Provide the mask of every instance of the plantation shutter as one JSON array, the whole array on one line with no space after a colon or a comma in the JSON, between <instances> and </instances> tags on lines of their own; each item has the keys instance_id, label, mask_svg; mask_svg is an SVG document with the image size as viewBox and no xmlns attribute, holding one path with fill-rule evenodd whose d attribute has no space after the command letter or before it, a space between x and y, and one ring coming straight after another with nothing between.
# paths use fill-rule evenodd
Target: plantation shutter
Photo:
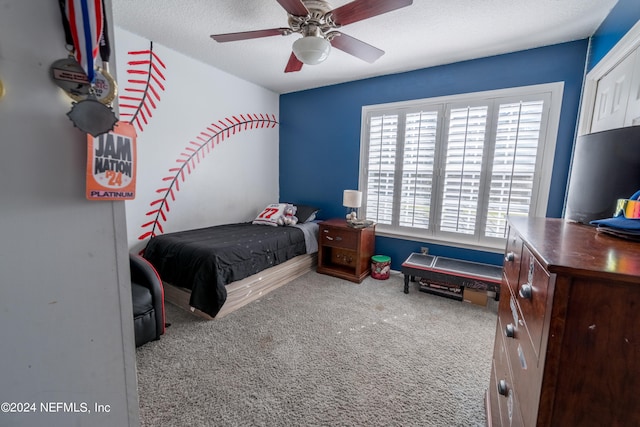
<instances>
[{"instance_id":1,"label":"plantation shutter","mask_svg":"<svg viewBox=\"0 0 640 427\"><path fill-rule=\"evenodd\" d=\"M488 106L479 106L449 109L449 117L448 138L446 144L442 198L440 217L440 231L467 234L475 234L479 199L483 157L485 140Z\"/></svg>"},{"instance_id":2,"label":"plantation shutter","mask_svg":"<svg viewBox=\"0 0 640 427\"><path fill-rule=\"evenodd\" d=\"M506 215L528 215L532 201L537 157L543 113L544 100L500 104L498 112L496 138L489 192L489 199L488 210L485 227L485 236L506 238Z\"/></svg>"},{"instance_id":3,"label":"plantation shutter","mask_svg":"<svg viewBox=\"0 0 640 427\"><path fill-rule=\"evenodd\" d=\"M403 226L428 229L430 221L436 141L438 118L438 111L424 111L406 114L405 125L404 152L403 159L401 196L400 201L399 225Z\"/></svg>"},{"instance_id":4,"label":"plantation shutter","mask_svg":"<svg viewBox=\"0 0 640 427\"><path fill-rule=\"evenodd\" d=\"M366 195L366 218L381 224L391 224L393 217L394 194L396 157L396 149L398 137L398 114L391 115L380 115L371 117L369 127L369 144L367 190Z\"/></svg>"}]
</instances>

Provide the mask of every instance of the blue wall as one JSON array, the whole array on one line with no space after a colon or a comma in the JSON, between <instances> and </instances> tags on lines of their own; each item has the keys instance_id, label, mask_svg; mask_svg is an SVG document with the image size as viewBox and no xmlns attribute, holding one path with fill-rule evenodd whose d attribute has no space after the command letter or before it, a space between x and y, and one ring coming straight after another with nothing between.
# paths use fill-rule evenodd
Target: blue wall
<instances>
[{"instance_id":1,"label":"blue wall","mask_svg":"<svg viewBox=\"0 0 640 427\"><path fill-rule=\"evenodd\" d=\"M317 205L321 210L320 217L343 217L342 195L343 189L358 188L361 118L361 106L561 81L565 84L547 216L560 217L562 213L588 44L587 39L557 45L392 75L286 94L280 96L280 200ZM392 268L397 269L410 252L419 250L420 246L428 246L432 254L501 265L503 256L494 253L482 252L378 236L376 240L376 252L392 256Z\"/></svg>"},{"instance_id":2,"label":"blue wall","mask_svg":"<svg viewBox=\"0 0 640 427\"><path fill-rule=\"evenodd\" d=\"M591 38L591 50L588 69L591 70L640 19L640 0L619 0L615 7L611 11Z\"/></svg>"}]
</instances>

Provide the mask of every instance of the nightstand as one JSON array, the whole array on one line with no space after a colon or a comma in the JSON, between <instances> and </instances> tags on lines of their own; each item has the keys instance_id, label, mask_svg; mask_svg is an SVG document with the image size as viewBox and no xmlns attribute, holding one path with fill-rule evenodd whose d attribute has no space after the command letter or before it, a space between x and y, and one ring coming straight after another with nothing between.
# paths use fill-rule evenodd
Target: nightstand
<instances>
[{"instance_id":1,"label":"nightstand","mask_svg":"<svg viewBox=\"0 0 640 427\"><path fill-rule=\"evenodd\" d=\"M326 274L359 283L370 273L371 258L374 254L375 244L375 224L365 228L351 228L344 219L332 219L319 223L318 273Z\"/></svg>"}]
</instances>

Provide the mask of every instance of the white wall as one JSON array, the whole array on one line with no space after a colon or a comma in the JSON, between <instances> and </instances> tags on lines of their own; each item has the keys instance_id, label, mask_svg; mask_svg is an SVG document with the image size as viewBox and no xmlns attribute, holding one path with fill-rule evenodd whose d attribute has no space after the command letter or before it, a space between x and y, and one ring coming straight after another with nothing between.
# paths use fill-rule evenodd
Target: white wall
<instances>
[{"instance_id":1,"label":"white wall","mask_svg":"<svg viewBox=\"0 0 640 427\"><path fill-rule=\"evenodd\" d=\"M156 62L164 78L161 82L165 90L153 83L161 98L154 108L149 107L153 115L138 133L138 175L135 201L126 201L129 246L132 251L140 250L146 242L137 239L148 229L140 227L154 218L145 214L155 208L150 206L151 202L162 197L156 190L167 185L163 178L174 175L168 169L180 166L176 161L185 150L191 141L202 144L197 137L213 123L235 116L251 114L267 114L278 119L279 96L275 93L237 78L154 42L153 51L165 67ZM243 130L227 137L199 161L174 193L175 201L169 200L170 211L166 213L167 220L162 222L164 233L219 224L252 220L267 204L278 202L278 130L277 126ZM119 93L125 96L127 70L133 68L128 62L142 58L128 53L149 49L150 41L116 26L115 33L119 81Z\"/></svg>"},{"instance_id":2,"label":"white wall","mask_svg":"<svg viewBox=\"0 0 640 427\"><path fill-rule=\"evenodd\" d=\"M0 402L36 403L35 413L0 413L0 426L135 426L139 424L135 371L135 361L124 202L90 202L85 199L86 136L73 125L66 115L72 103L49 79L49 65L67 55L57 2L0 0L0 77L6 88L6 94L0 101L0 316ZM39 404L48 402L72 404L80 411L84 402L91 411L95 403L109 406L109 414L71 413L44 413Z\"/></svg>"}]
</instances>

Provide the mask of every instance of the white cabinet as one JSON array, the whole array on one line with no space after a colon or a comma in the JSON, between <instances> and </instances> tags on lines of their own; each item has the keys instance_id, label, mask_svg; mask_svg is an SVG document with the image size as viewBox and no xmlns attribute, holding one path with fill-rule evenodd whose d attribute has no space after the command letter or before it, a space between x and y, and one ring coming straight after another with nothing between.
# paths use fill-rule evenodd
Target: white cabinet
<instances>
[{"instance_id":1,"label":"white cabinet","mask_svg":"<svg viewBox=\"0 0 640 427\"><path fill-rule=\"evenodd\" d=\"M640 49L636 49L597 82L596 97L591 128L590 132L597 132L636 124L640 124Z\"/></svg>"},{"instance_id":2,"label":"white cabinet","mask_svg":"<svg viewBox=\"0 0 640 427\"><path fill-rule=\"evenodd\" d=\"M616 128L640 125L640 19L593 68L586 76L578 130L578 135L582 135Z\"/></svg>"},{"instance_id":3,"label":"white cabinet","mask_svg":"<svg viewBox=\"0 0 640 427\"><path fill-rule=\"evenodd\" d=\"M633 70L629 92L629 96L625 118L624 126L631 126L640 125L640 48L637 48L635 55L635 64Z\"/></svg>"}]
</instances>

